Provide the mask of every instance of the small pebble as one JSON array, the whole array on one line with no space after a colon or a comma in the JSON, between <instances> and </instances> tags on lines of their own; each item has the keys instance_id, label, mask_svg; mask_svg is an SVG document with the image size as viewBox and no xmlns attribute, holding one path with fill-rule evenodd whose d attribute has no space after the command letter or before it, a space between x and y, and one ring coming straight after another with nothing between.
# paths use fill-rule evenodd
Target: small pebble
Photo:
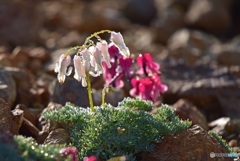
<instances>
[{"instance_id":1,"label":"small pebble","mask_svg":"<svg viewBox=\"0 0 240 161\"><path fill-rule=\"evenodd\" d=\"M229 146L232 147L237 147L238 145L238 141L236 139L232 139L229 143Z\"/></svg>"}]
</instances>

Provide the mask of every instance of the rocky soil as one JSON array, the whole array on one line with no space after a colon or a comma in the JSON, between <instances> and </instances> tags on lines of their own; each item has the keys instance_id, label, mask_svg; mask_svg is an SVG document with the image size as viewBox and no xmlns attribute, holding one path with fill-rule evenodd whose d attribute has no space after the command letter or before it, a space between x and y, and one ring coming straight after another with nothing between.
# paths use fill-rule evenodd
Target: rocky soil
<instances>
[{"instance_id":1,"label":"rocky soil","mask_svg":"<svg viewBox=\"0 0 240 161\"><path fill-rule=\"evenodd\" d=\"M88 107L88 100L85 87L72 78L68 78L62 86L56 81L56 74L52 71L60 55L67 51L70 47L82 44L86 37L93 32L105 29L109 29L122 32L126 42L133 55L148 52L152 54L155 60L161 64L162 82L167 85L169 89L156 104L165 103L172 105L181 119L190 119L194 124L190 129L174 136L166 137L163 143L157 144L156 150L161 149L161 156L165 156L167 161L171 157L167 151L172 148L178 149L182 148L187 154L178 160L192 160L193 154L204 156L198 160L209 160L209 151L223 152L216 142L206 141L211 139L207 134L206 130L212 130L223 137L236 153L240 153L240 11L240 2L236 0L133 0L126 1L116 0L65 0L29 0L25 1L17 0L0 1L0 130L0 139L13 144L11 139L3 139L18 134L34 137L40 143L63 143L69 139L68 133L58 125L53 124L46 120L41 115L43 111L61 108L67 102L71 102L79 106ZM123 97L128 96L129 84L124 88L108 95L106 100L115 106ZM99 104L101 98L99 94L104 81L100 78L92 79L94 90L94 101ZM195 144L188 145L190 141L201 142L210 142L208 146ZM164 160L155 155L146 154L142 157L152 157L152 160ZM192 149L196 149L195 153L188 153ZM172 155L178 155L180 151L175 151Z\"/></svg>"}]
</instances>

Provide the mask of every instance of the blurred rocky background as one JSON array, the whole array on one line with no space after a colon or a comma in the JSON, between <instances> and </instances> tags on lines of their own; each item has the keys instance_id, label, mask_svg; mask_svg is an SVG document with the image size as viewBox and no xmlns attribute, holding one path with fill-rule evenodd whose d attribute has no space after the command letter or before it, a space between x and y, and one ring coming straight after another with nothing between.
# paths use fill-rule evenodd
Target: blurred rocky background
<instances>
[{"instance_id":1,"label":"blurred rocky background","mask_svg":"<svg viewBox=\"0 0 240 161\"><path fill-rule=\"evenodd\" d=\"M155 60L161 64L162 82L168 85L169 89L162 97L161 102L173 105L176 112L182 119L189 119L206 130L212 129L226 139L236 152L240 152L239 148L240 140L240 0L234 0L100 0L7 0L0 0L0 128L13 134L21 134L34 137L39 143L51 141L52 131L59 125L53 125L41 116L42 111L57 109L61 108L67 101L74 103L79 106L89 106L85 88L72 78L68 78L64 84L60 85L56 80L56 73L53 72L54 66L60 55L64 53L72 46L81 45L87 36L96 31L108 29L122 32L126 42L133 55L148 52L152 54ZM129 94L124 89L110 93L107 97L108 102L115 104ZM95 102L99 103L101 99L99 94L104 81L99 79L93 81ZM58 132L62 130L56 130L53 135L58 137ZM68 137L64 135L59 137Z\"/></svg>"}]
</instances>

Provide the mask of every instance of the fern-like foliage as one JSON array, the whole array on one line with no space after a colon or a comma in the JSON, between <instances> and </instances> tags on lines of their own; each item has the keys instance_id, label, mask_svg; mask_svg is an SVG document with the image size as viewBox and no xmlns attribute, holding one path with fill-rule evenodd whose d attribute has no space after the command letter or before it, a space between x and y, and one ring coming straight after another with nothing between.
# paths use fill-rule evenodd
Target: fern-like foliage
<instances>
[{"instance_id":1,"label":"fern-like foliage","mask_svg":"<svg viewBox=\"0 0 240 161\"><path fill-rule=\"evenodd\" d=\"M228 146L227 142L223 139L222 138L221 136L210 130L208 133L217 140L220 145L224 147L227 153L233 153L233 149L232 148Z\"/></svg>"},{"instance_id":2,"label":"fern-like foliage","mask_svg":"<svg viewBox=\"0 0 240 161\"><path fill-rule=\"evenodd\" d=\"M153 102L149 101L145 101L139 98L134 99L129 97L128 97L126 98L125 98L120 102L118 104L119 107L124 107L129 108L133 110L138 110L151 111L153 108Z\"/></svg>"},{"instance_id":3,"label":"fern-like foliage","mask_svg":"<svg viewBox=\"0 0 240 161\"><path fill-rule=\"evenodd\" d=\"M71 139L73 146L77 147L79 152L79 158L82 159L86 156L96 155L103 160L118 156L126 155L133 161L135 154L145 151L151 151L154 147L153 143L159 141L162 136L175 133L188 128L192 123L188 121L182 121L175 115L173 110L166 105L164 105L158 110L156 116L142 110L135 110L135 108L128 108L131 107L144 107L138 104L146 106L150 106L149 102L142 103L138 100L135 101L129 98L129 102L122 103L116 108L110 105L106 105L99 107L95 107L95 111L93 114L89 109L85 109L80 107L76 107L68 103L64 108L58 111L52 111L45 114L45 117L54 121L67 123L72 126L68 129L71 136ZM127 107L123 107L125 103Z\"/></svg>"},{"instance_id":4,"label":"fern-like foliage","mask_svg":"<svg viewBox=\"0 0 240 161\"><path fill-rule=\"evenodd\" d=\"M17 147L20 153L21 153L21 157L25 160L23 161L55 161L58 159L62 161L64 161L68 160L68 158L60 156L60 149L64 146L56 145L38 145L34 139L32 138L26 138L22 136L14 136L14 139L17 144Z\"/></svg>"}]
</instances>

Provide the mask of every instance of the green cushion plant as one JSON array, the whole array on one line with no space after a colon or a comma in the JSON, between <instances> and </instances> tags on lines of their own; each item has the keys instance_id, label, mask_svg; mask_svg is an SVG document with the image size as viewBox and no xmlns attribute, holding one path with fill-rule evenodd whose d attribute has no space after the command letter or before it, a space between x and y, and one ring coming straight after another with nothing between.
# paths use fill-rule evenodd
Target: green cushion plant
<instances>
[{"instance_id":1,"label":"green cushion plant","mask_svg":"<svg viewBox=\"0 0 240 161\"><path fill-rule=\"evenodd\" d=\"M118 107L114 107L108 104L98 107L94 107L95 109L93 113L90 109L86 109L81 107L77 107L69 103L67 103L65 107L57 111L46 112L44 116L49 119L60 123L64 123L65 127L68 125L66 129L69 131L71 137L72 145L76 147L79 151L79 158L82 159L86 156L95 155L102 159L106 160L113 157L125 155L131 160L135 160L135 155L140 152L146 151L150 151L154 149L154 142L160 141L163 136L176 133L185 129L191 125L191 122L181 120L175 115L173 110L166 105L162 105L157 111L155 115L153 115L143 110L134 110L137 109L145 109L146 105L152 105L149 101L145 101L138 99L124 99L123 102L120 102ZM122 105L137 105L137 108L129 108L129 106L125 107Z\"/></svg>"}]
</instances>

